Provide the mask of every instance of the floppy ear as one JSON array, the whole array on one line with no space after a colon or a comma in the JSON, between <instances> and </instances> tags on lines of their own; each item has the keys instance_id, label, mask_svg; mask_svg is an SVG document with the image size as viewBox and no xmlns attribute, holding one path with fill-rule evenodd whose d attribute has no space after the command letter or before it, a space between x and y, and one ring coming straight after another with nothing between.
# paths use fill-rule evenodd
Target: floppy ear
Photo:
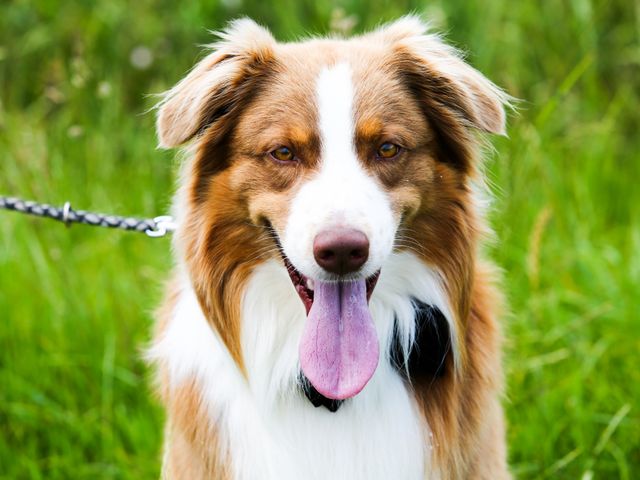
<instances>
[{"instance_id":1,"label":"floppy ear","mask_svg":"<svg viewBox=\"0 0 640 480\"><path fill-rule=\"evenodd\" d=\"M184 79L164 94L158 106L157 131L160 147L171 148L184 143L205 130L218 119L231 111L243 97L243 84L259 78L259 67L264 65L272 59L275 41L269 32L249 19L242 19L232 22L226 30L219 34L220 41L211 46L214 51L198 63Z\"/></svg>"},{"instance_id":2,"label":"floppy ear","mask_svg":"<svg viewBox=\"0 0 640 480\"><path fill-rule=\"evenodd\" d=\"M416 16L408 16L386 26L374 33L381 40L394 46L394 57L409 80L412 89L434 114L452 114L466 126L475 128L490 133L505 134L505 109L510 97L480 73L462 60L458 52L453 48L447 45L436 35L428 33L428 27Z\"/></svg>"}]
</instances>

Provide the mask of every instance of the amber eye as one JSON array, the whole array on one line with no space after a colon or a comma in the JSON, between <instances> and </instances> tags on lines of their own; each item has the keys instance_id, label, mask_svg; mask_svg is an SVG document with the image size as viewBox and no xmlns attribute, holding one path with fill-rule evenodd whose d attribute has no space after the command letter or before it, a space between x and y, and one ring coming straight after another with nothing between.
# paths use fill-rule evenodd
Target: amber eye
<instances>
[{"instance_id":1,"label":"amber eye","mask_svg":"<svg viewBox=\"0 0 640 480\"><path fill-rule=\"evenodd\" d=\"M401 149L402 148L397 145L389 142L385 142L379 147L376 153L379 158L390 159L398 155Z\"/></svg>"},{"instance_id":2,"label":"amber eye","mask_svg":"<svg viewBox=\"0 0 640 480\"><path fill-rule=\"evenodd\" d=\"M270 155L275 159L281 162L292 162L295 158L294 154L292 150L285 146L282 146L270 152Z\"/></svg>"}]
</instances>

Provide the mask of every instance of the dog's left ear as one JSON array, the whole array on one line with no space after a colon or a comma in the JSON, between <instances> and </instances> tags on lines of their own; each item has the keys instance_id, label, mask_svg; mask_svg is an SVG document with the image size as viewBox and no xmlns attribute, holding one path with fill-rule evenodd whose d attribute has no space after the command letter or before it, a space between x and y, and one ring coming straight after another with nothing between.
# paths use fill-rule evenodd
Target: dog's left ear
<instances>
[{"instance_id":1,"label":"dog's left ear","mask_svg":"<svg viewBox=\"0 0 640 480\"><path fill-rule=\"evenodd\" d=\"M248 18L232 21L225 31L219 33L220 41L212 46L214 51L198 63L188 75L165 94L158 106L157 131L160 147L169 148L181 145L210 127L227 114L248 96L249 84L260 80L264 67L273 57L273 48L276 42L269 32Z\"/></svg>"},{"instance_id":2,"label":"dog's left ear","mask_svg":"<svg viewBox=\"0 0 640 480\"><path fill-rule=\"evenodd\" d=\"M443 42L437 35L429 34L427 25L416 16L408 16L381 28L371 36L393 46L393 62L407 78L412 89L419 97L429 112L440 122L462 122L465 126L496 134L505 134L505 105L508 105L510 97L475 69L463 61L457 51Z\"/></svg>"}]
</instances>

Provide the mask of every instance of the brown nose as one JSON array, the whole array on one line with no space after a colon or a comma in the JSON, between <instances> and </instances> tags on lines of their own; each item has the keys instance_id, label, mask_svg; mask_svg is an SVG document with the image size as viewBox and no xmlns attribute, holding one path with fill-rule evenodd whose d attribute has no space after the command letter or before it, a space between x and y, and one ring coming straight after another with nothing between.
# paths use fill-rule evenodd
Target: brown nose
<instances>
[{"instance_id":1,"label":"brown nose","mask_svg":"<svg viewBox=\"0 0 640 480\"><path fill-rule=\"evenodd\" d=\"M322 231L315 237L313 247L314 256L317 263L324 269L332 273L341 274L351 273L357 270L367 261L369 252L369 242L367 237L363 232L353 229L335 228Z\"/></svg>"}]
</instances>

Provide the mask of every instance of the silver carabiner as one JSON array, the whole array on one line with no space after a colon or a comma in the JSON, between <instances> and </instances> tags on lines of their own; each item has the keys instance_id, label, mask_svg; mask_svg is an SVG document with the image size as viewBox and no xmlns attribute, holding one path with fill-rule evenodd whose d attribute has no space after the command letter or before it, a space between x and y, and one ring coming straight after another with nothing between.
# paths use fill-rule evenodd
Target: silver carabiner
<instances>
[{"instance_id":1,"label":"silver carabiner","mask_svg":"<svg viewBox=\"0 0 640 480\"><path fill-rule=\"evenodd\" d=\"M156 238L165 236L168 233L172 232L176 230L176 224L172 217L167 215L155 217L153 220L155 224L155 229L147 229L145 232L146 235L150 237Z\"/></svg>"}]
</instances>

